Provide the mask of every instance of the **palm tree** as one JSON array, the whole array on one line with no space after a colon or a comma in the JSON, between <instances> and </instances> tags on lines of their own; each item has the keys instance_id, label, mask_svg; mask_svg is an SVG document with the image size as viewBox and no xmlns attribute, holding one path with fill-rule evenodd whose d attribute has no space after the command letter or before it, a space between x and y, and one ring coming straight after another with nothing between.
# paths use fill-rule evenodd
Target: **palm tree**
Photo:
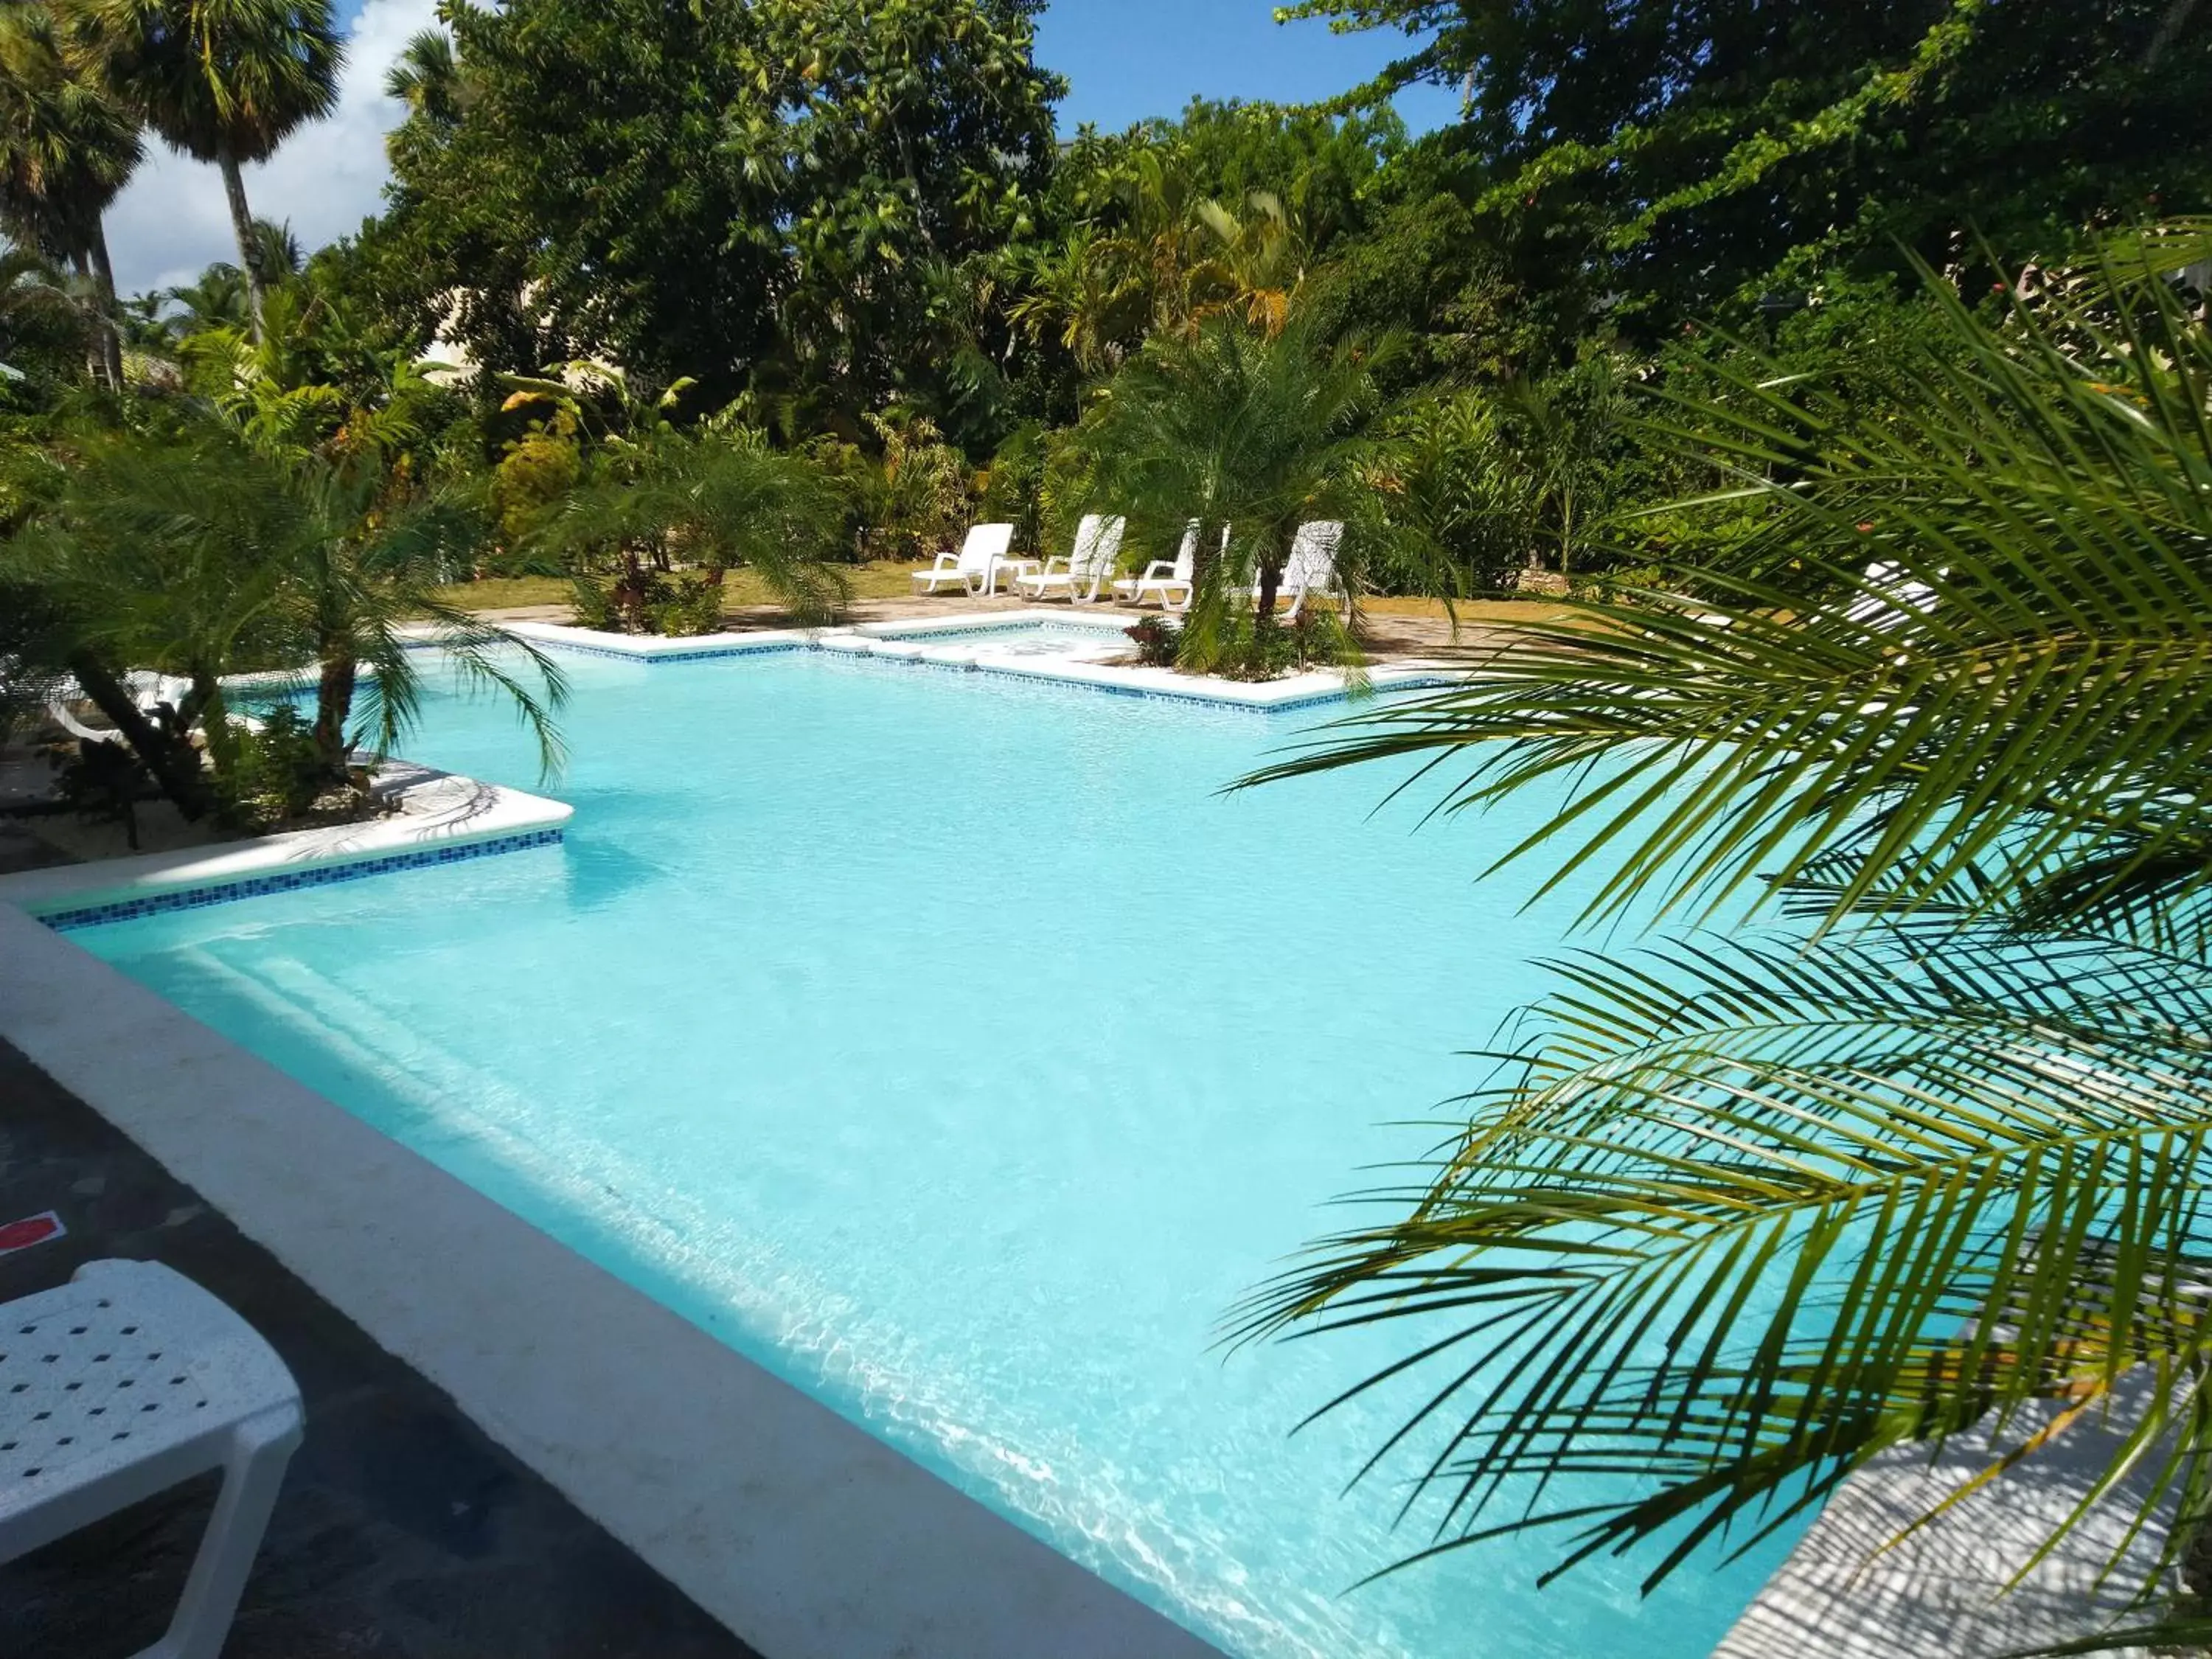
<instances>
[{"instance_id":1,"label":"palm tree","mask_svg":"<svg viewBox=\"0 0 2212 1659\"><path fill-rule=\"evenodd\" d=\"M410 115L444 127L459 120L467 98L453 38L441 28L420 31L408 43L387 71L384 87L387 95L407 105Z\"/></svg>"},{"instance_id":2,"label":"palm tree","mask_svg":"<svg viewBox=\"0 0 2212 1659\"><path fill-rule=\"evenodd\" d=\"M30 656L73 674L188 817L216 809L240 762L243 738L227 705L224 677L246 665L295 665L313 676L318 696L313 732L322 778L342 784L356 745L388 753L419 715L422 695L419 655L407 648L427 620L452 665L469 680L511 697L538 737L545 769L558 769L562 746L554 719L567 694L559 669L535 648L446 604L434 590L465 519L446 501L404 494L362 455L263 448L212 421L174 438L125 436L94 441L71 472L61 499L0 550L0 586L35 598L47 622ZM147 717L121 689L123 668L147 668L185 680L191 689L165 714ZM204 743L211 773L192 745Z\"/></svg>"},{"instance_id":3,"label":"palm tree","mask_svg":"<svg viewBox=\"0 0 2212 1659\"><path fill-rule=\"evenodd\" d=\"M250 329L252 316L244 273L237 265L220 261L208 265L193 283L168 289L164 298L182 307L181 313L169 317L170 332L179 337L223 328Z\"/></svg>"},{"instance_id":4,"label":"palm tree","mask_svg":"<svg viewBox=\"0 0 2212 1659\"><path fill-rule=\"evenodd\" d=\"M568 495L538 528L537 544L583 577L610 559L617 570L610 598L623 625L635 632L651 629L657 575L680 560L694 568L696 621L703 630L719 624L724 574L737 564L752 569L802 624L830 621L842 611L848 594L844 578L832 563L845 531L848 502L836 481L810 459L775 450L757 429L720 423L693 435L660 428L647 441L601 450L594 478Z\"/></svg>"},{"instance_id":5,"label":"palm tree","mask_svg":"<svg viewBox=\"0 0 2212 1659\"><path fill-rule=\"evenodd\" d=\"M1232 635L1231 592L1256 585L1262 624L1273 614L1277 590L1297 530L1310 520L1351 521L1342 556L1348 561L1382 529L1363 471L1376 396L1368 362L1352 351L1327 345L1310 321L1293 317L1273 337L1218 313L1188 336L1156 336L1120 370L1086 416L1075 441L1089 466L1088 498L1127 516L1130 547L1174 548L1191 520L1199 522L1198 596L1184 629L1181 662L1201 670L1221 663Z\"/></svg>"},{"instance_id":6,"label":"palm tree","mask_svg":"<svg viewBox=\"0 0 2212 1659\"><path fill-rule=\"evenodd\" d=\"M257 217L252 227L262 275L273 286L299 276L305 268L305 252L289 221L281 223Z\"/></svg>"},{"instance_id":7,"label":"palm tree","mask_svg":"<svg viewBox=\"0 0 2212 1659\"><path fill-rule=\"evenodd\" d=\"M420 658L409 651L427 623L451 667L471 683L509 697L536 735L545 773L559 769L562 748L555 718L566 699L566 683L554 662L533 646L452 605L440 593L455 564L465 564L483 532L471 502L422 484L430 407L440 393L409 350L362 345L344 307L296 283L274 293L258 338L234 326L208 329L188 345L200 389L270 479L283 479L305 505L301 534L278 556L285 577L277 599L295 658L313 666L317 709L309 730L321 778L342 784L356 747L388 754L420 714Z\"/></svg>"},{"instance_id":8,"label":"palm tree","mask_svg":"<svg viewBox=\"0 0 2212 1659\"><path fill-rule=\"evenodd\" d=\"M118 305L104 229L104 214L132 173L143 153L137 121L63 52L52 15L41 5L16 3L0 13L0 222L17 242L70 263L92 283L97 301L90 317L95 377L114 390L123 383L120 344L114 321Z\"/></svg>"},{"instance_id":9,"label":"palm tree","mask_svg":"<svg viewBox=\"0 0 2212 1659\"><path fill-rule=\"evenodd\" d=\"M266 161L296 127L330 113L337 100L337 78L345 52L330 0L54 0L75 49L101 74L125 103L175 149L221 170L255 319L261 315L270 276L243 186L242 165Z\"/></svg>"},{"instance_id":10,"label":"palm tree","mask_svg":"<svg viewBox=\"0 0 2212 1659\"><path fill-rule=\"evenodd\" d=\"M1984 323L1930 275L1942 338L1807 376L1754 361L1678 394L1657 422L1731 481L1695 510L1722 520L1670 588L1581 605L1580 625L1532 628L1451 693L1387 710L1266 775L1394 757L1419 762L1455 811L1531 787L1567 791L1549 823L1491 866L1548 854L1547 891L1577 872L1595 879L1586 918L1705 923L1632 956L1577 956L1521 1026L1437 1167L1248 1306L1247 1334L1407 1322L1407 1357L1364 1387L1408 1386L1421 1402L1376 1462L1407 1461L1438 1553L1529 1528L1564 1533L1565 1561L1657 1542L1656 1580L1732 1527L1731 1545L1799 1516L1885 1446L1986 1430L1994 1479L2138 1380L2113 1469L2136 1463L2178 1514L2168 1561L2212 1510L2212 1320L2206 1291L2212 1173L2212 334L2165 279L2204 242L2194 234L2112 245L2094 268Z\"/></svg>"},{"instance_id":11,"label":"palm tree","mask_svg":"<svg viewBox=\"0 0 2212 1659\"><path fill-rule=\"evenodd\" d=\"M308 638L318 696L312 736L323 777L343 782L355 750L392 753L419 718L423 694L419 650L425 626L449 667L474 686L507 696L536 737L544 775L558 773L564 754L556 717L567 700L567 680L551 658L532 644L452 605L441 593L458 552L472 547L480 530L473 514L450 499L396 490L390 472L319 460L310 463L295 483L313 501L314 533L296 548L283 597Z\"/></svg>"},{"instance_id":12,"label":"palm tree","mask_svg":"<svg viewBox=\"0 0 2212 1659\"><path fill-rule=\"evenodd\" d=\"M45 657L68 668L87 695L121 731L152 775L189 819L208 812L237 754L238 735L228 711L223 678L244 663L280 658L285 641L277 593L303 527L300 504L283 485L220 433L200 432L174 442L115 435L86 442L69 471L60 498L16 534L0 557L0 577L37 593L52 621ZM179 678L189 687L180 700L154 717L143 713L121 687L122 670L136 668ZM215 776L207 776L191 740L204 740Z\"/></svg>"}]
</instances>

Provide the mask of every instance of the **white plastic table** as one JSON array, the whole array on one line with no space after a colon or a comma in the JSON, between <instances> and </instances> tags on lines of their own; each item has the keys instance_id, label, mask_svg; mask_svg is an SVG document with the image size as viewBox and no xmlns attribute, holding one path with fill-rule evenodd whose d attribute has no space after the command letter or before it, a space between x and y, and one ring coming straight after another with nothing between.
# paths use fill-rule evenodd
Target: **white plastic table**
<instances>
[{"instance_id":1,"label":"white plastic table","mask_svg":"<svg viewBox=\"0 0 2212 1659\"><path fill-rule=\"evenodd\" d=\"M221 1492L168 1632L137 1659L216 1659L226 1636L291 1455L303 1436L298 1385L267 1342L226 1305L183 1276L155 1263L106 1260L85 1265L68 1285L0 1305L0 1563L4 1563L135 1503L212 1469L223 1471Z\"/></svg>"}]
</instances>

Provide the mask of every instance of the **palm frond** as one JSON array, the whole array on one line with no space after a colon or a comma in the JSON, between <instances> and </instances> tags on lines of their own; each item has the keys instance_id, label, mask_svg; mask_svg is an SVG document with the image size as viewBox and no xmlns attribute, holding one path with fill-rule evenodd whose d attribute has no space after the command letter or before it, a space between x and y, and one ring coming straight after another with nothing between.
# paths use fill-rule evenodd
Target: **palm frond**
<instances>
[{"instance_id":1,"label":"palm frond","mask_svg":"<svg viewBox=\"0 0 2212 1659\"><path fill-rule=\"evenodd\" d=\"M2092 286L1990 327L1948 297L1947 345L1909 362L1827 377L1717 370L1693 390L1677 390L1651 424L1733 477L1729 488L1673 511L1708 516L1712 533L1668 571L1669 586L1577 605L1565 623L1518 630L1514 647L1477 662L1465 687L1360 717L1256 775L1256 781L1359 762L1412 759L1438 769L1443 811L1482 807L1540 780L1577 786L1557 820L1504 853L1500 865L1543 848L1561 854L1546 889L1601 860L1607 869L1589 914L1617 916L1639 895L1711 918L1770 876L1791 880L1832 854L1850 860L1830 923L1882 884L1897 902L1937 892L1996 857L2056 915L2092 908L2132 892L2190 893L2212 872L2212 838L2198 783L2212 755L2212 341L2156 270L2107 263Z\"/></svg>"},{"instance_id":2,"label":"palm frond","mask_svg":"<svg viewBox=\"0 0 2212 1659\"><path fill-rule=\"evenodd\" d=\"M1831 941L1809 957L1795 943L1678 939L1623 961L1578 956L1554 964L1564 981L1497 1052L1500 1079L1469 1099L1472 1123L1416 1185L1365 1195L1394 1218L1335 1237L1243 1310L1243 1338L1407 1322L1414 1352L1352 1391L1407 1391L1407 1421L1370 1464L1401 1467L1437 1549L1531 1528L1564 1531L1563 1563L1657 1543L1652 1583L1711 1543L1738 1547L1804 1513L1879 1449L1990 1425L2000 1436L2031 1402L2100 1399L2138 1365L2156 1377L2116 1460L2150 1460L2190 1515L2203 1515L2203 1378L2212 1357L2212 975L2093 939L2025 949L2011 933L1969 927L1936 958L1904 949L1886 928Z\"/></svg>"}]
</instances>

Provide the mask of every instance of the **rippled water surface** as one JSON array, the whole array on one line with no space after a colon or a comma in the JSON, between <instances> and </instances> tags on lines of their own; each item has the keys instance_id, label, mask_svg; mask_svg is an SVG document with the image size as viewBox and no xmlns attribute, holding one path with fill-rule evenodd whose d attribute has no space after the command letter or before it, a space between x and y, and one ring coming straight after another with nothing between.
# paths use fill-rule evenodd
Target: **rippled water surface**
<instances>
[{"instance_id":1,"label":"rippled water surface","mask_svg":"<svg viewBox=\"0 0 2212 1659\"><path fill-rule=\"evenodd\" d=\"M1370 813L1393 779L1370 770L1224 797L1219 788L1319 718L1207 710L934 670L798 655L647 666L578 658L562 796L578 808L568 845L94 929L72 937L1231 1651L1244 1656L1686 1659L1708 1651L1785 1546L1638 1597L1642 1562L1596 1564L1538 1592L1556 1543L1509 1541L1350 1589L1429 1539L1388 1479L1341 1489L1410 1402L1403 1392L1366 1398L1293 1436L1301 1416L1412 1340L1410 1333L1220 1352L1221 1316L1304 1242L1346 1218L1325 1203L1431 1144L1438 1103L1481 1080L1465 1058L1538 983L1524 962L1559 945L1565 908L1521 909L1527 878L1475 881L1477 868L1543 810L1420 828L1411 805ZM410 752L452 769L532 787L533 750L496 703L437 699Z\"/></svg>"}]
</instances>

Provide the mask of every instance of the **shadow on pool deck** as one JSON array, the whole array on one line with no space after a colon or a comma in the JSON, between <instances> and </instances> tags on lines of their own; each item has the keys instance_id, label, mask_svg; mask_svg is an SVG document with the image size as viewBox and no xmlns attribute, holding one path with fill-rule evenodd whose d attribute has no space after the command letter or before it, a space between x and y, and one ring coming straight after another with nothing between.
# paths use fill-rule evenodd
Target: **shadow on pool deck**
<instances>
[{"instance_id":1,"label":"shadow on pool deck","mask_svg":"<svg viewBox=\"0 0 2212 1659\"><path fill-rule=\"evenodd\" d=\"M164 1261L228 1301L276 1346L302 1387L307 1424L223 1659L755 1659L758 1657L466 1420L449 1399L375 1344L139 1149L5 1044L0 1044L0 1222L58 1209L70 1237L0 1259L0 1302L54 1286L89 1259L125 1257ZM144 1504L0 1569L0 1654L9 1659L118 1659L157 1639L167 1621L212 1498L212 1484L201 1482Z\"/></svg>"}]
</instances>

